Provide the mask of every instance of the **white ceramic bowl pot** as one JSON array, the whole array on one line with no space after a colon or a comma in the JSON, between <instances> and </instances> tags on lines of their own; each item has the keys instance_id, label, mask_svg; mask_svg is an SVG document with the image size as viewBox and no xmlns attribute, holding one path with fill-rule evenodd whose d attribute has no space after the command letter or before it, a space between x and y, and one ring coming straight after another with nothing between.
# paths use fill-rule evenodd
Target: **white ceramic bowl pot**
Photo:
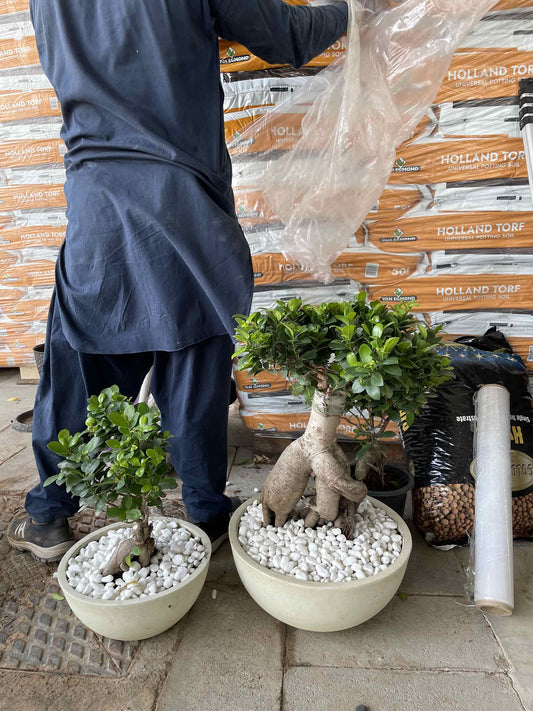
<instances>
[{"instance_id":1,"label":"white ceramic bowl pot","mask_svg":"<svg viewBox=\"0 0 533 711\"><path fill-rule=\"evenodd\" d=\"M253 497L240 506L234 513L230 523L229 536L236 567L243 585L258 605L275 618L293 627L309 631L328 632L343 630L362 624L377 614L391 601L398 589L404 576L412 548L411 534L404 520L391 509L377 500L368 498L374 508L383 509L390 518L394 520L403 539L401 551L393 564L375 574L365 578L339 582L317 582L297 579L293 576L278 572L261 565L249 556L239 541L239 527L241 518L249 505L257 501L258 497Z\"/></svg>"},{"instance_id":2,"label":"white ceramic bowl pot","mask_svg":"<svg viewBox=\"0 0 533 711\"><path fill-rule=\"evenodd\" d=\"M179 526L188 530L195 537L199 538L205 549L205 554L198 566L186 579L174 586L146 597L124 600L103 600L79 593L69 584L66 573L70 559L78 555L81 549L92 541L96 541L113 529L124 528L127 524L115 523L98 530L86 536L75 544L63 557L58 568L57 578L63 594L72 611L84 625L96 633L112 639L125 641L146 639L167 630L180 620L190 609L198 598L206 578L211 554L211 545L208 536L194 524L173 518Z\"/></svg>"}]
</instances>

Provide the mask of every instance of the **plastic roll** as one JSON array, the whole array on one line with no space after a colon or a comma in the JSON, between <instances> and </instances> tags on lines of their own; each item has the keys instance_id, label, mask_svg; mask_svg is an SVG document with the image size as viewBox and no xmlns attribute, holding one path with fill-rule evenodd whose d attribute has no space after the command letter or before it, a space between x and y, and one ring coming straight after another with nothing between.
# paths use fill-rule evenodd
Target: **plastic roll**
<instances>
[{"instance_id":1,"label":"plastic roll","mask_svg":"<svg viewBox=\"0 0 533 711\"><path fill-rule=\"evenodd\" d=\"M501 615L510 615L514 607L513 564L511 439L510 434L510 394L504 387L497 385L485 385L478 390L476 402L477 425L476 434L476 480L474 542L475 552L475 571L474 596L476 607L487 613Z\"/></svg>"}]
</instances>

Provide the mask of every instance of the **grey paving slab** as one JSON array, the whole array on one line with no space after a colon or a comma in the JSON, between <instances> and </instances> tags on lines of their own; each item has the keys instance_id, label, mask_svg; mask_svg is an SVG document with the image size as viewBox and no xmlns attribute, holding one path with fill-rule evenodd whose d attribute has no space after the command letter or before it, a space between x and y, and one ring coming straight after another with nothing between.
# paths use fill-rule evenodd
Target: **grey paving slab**
<instances>
[{"instance_id":1,"label":"grey paving slab","mask_svg":"<svg viewBox=\"0 0 533 711\"><path fill-rule=\"evenodd\" d=\"M410 596L405 601L397 597L378 615L364 624L346 631L326 634L320 634L290 629L288 635L288 657L290 665L310 665L336 667L359 667L385 669L453 669L497 672L508 669L508 663L483 616L460 598L425 596Z\"/></svg>"},{"instance_id":2,"label":"grey paving slab","mask_svg":"<svg viewBox=\"0 0 533 711\"><path fill-rule=\"evenodd\" d=\"M442 672L409 672L345 669L309 668L292 668L286 673L284 681L284 696L283 711L304 711L309 708L324 711L353 711L358 704L365 704L370 711L524 711L507 675L501 674Z\"/></svg>"},{"instance_id":3,"label":"grey paving slab","mask_svg":"<svg viewBox=\"0 0 533 711\"><path fill-rule=\"evenodd\" d=\"M236 495L247 499L256 493L255 489L260 490L264 481L273 465L273 463L259 463L254 467L253 458L254 455L252 447L238 447L233 464L230 472L227 486L227 490L230 495Z\"/></svg>"},{"instance_id":4,"label":"grey paving slab","mask_svg":"<svg viewBox=\"0 0 533 711\"><path fill-rule=\"evenodd\" d=\"M24 448L9 458L0 465L0 486L3 491L17 492L18 491L26 491L34 486L38 481L38 476L32 449L30 446Z\"/></svg>"},{"instance_id":5,"label":"grey paving slab","mask_svg":"<svg viewBox=\"0 0 533 711\"><path fill-rule=\"evenodd\" d=\"M0 465L4 464L8 460L23 449L25 445L12 443L6 444L0 443Z\"/></svg>"},{"instance_id":6,"label":"grey paving slab","mask_svg":"<svg viewBox=\"0 0 533 711\"><path fill-rule=\"evenodd\" d=\"M465 576L461 565L454 551L444 551L438 550L428 545L418 530L410 523L413 542L413 549L406 573L400 589L408 593L416 593L442 595L462 595L465 591Z\"/></svg>"},{"instance_id":7,"label":"grey paving slab","mask_svg":"<svg viewBox=\"0 0 533 711\"><path fill-rule=\"evenodd\" d=\"M506 617L486 616L490 623L498 639L504 648L514 668L513 675L516 679L521 689L526 707L533 710L533 541L525 545L515 545L514 549L515 591L515 608L512 616Z\"/></svg>"},{"instance_id":8,"label":"grey paving slab","mask_svg":"<svg viewBox=\"0 0 533 711\"><path fill-rule=\"evenodd\" d=\"M10 369L0 368L0 430L9 425L18 414L33 408L36 390L37 385L17 385L17 380L19 376L19 369ZM17 401L10 401L12 398L17 398Z\"/></svg>"},{"instance_id":9,"label":"grey paving slab","mask_svg":"<svg viewBox=\"0 0 533 711\"><path fill-rule=\"evenodd\" d=\"M218 588L216 600L212 599L210 589L205 590L187 618L182 640L172 663L166 684L157 704L157 711L218 711L225 708L234 711L279 711L282 679L282 646L283 627L260 609L242 588Z\"/></svg>"},{"instance_id":10,"label":"grey paving slab","mask_svg":"<svg viewBox=\"0 0 533 711\"><path fill-rule=\"evenodd\" d=\"M244 424L239 414L238 404L234 403L229 409L228 430L228 441L229 445L237 447L244 446L252 446L253 436L251 432Z\"/></svg>"},{"instance_id":11,"label":"grey paving slab","mask_svg":"<svg viewBox=\"0 0 533 711\"><path fill-rule=\"evenodd\" d=\"M229 542L225 542L212 557L210 563L207 578L207 583L211 586L215 588L220 585L225 586L240 586L240 580L235 565Z\"/></svg>"}]
</instances>

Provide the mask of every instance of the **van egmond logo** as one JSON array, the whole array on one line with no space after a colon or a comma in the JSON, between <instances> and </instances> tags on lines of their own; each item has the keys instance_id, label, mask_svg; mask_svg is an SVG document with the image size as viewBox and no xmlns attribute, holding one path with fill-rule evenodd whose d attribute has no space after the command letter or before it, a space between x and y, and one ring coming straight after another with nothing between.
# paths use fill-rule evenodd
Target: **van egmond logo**
<instances>
[{"instance_id":1,"label":"van egmond logo","mask_svg":"<svg viewBox=\"0 0 533 711\"><path fill-rule=\"evenodd\" d=\"M396 228L393 233L394 236L399 238L399 237L403 236L404 233L403 232L400 228Z\"/></svg>"},{"instance_id":2,"label":"van egmond logo","mask_svg":"<svg viewBox=\"0 0 533 711\"><path fill-rule=\"evenodd\" d=\"M236 51L230 46L227 50L227 52L226 53L229 58L231 58L235 57L236 53Z\"/></svg>"},{"instance_id":3,"label":"van egmond logo","mask_svg":"<svg viewBox=\"0 0 533 711\"><path fill-rule=\"evenodd\" d=\"M395 288L394 294L395 296L400 297L404 294L404 292L401 288L397 288L396 290Z\"/></svg>"},{"instance_id":4,"label":"van egmond logo","mask_svg":"<svg viewBox=\"0 0 533 711\"><path fill-rule=\"evenodd\" d=\"M404 167L406 165L406 161L401 157L397 157L399 158L396 161L396 166L402 168L400 167Z\"/></svg>"}]
</instances>

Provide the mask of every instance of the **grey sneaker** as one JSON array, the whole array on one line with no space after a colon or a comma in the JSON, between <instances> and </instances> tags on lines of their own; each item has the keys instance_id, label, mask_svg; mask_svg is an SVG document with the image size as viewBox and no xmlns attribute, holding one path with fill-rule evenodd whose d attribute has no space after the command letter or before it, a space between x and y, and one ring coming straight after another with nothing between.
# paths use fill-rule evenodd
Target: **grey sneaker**
<instances>
[{"instance_id":1,"label":"grey sneaker","mask_svg":"<svg viewBox=\"0 0 533 711\"><path fill-rule=\"evenodd\" d=\"M58 562L75 542L66 517L60 517L48 524L36 524L32 522L31 517L27 514L21 515L19 514L12 519L7 529L7 539L10 546L18 550L31 552L37 558L46 562Z\"/></svg>"}]
</instances>

